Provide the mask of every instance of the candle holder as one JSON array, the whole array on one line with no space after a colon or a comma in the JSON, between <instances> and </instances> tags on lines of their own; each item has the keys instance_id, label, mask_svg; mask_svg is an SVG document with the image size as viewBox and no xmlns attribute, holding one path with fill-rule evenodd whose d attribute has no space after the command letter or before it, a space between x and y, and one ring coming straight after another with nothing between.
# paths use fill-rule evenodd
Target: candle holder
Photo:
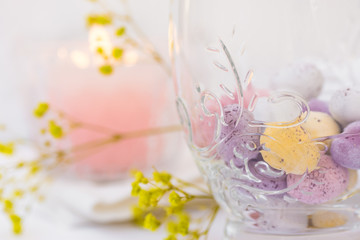
<instances>
[{"instance_id":1,"label":"candle holder","mask_svg":"<svg viewBox=\"0 0 360 240\"><path fill-rule=\"evenodd\" d=\"M263 0L222 1L216 0L183 1L174 0L170 23L170 46L174 69L174 82L177 95L176 104L189 147L192 151L199 168L218 203L229 214L225 233L228 239L236 239L240 230L268 234L293 235L314 234L351 229L358 226L359 200L357 175L360 168L360 111L356 106L360 103L360 44L358 40L360 35L360 0L343 2L338 0L325 1L311 0L307 1Z\"/></svg>"}]
</instances>

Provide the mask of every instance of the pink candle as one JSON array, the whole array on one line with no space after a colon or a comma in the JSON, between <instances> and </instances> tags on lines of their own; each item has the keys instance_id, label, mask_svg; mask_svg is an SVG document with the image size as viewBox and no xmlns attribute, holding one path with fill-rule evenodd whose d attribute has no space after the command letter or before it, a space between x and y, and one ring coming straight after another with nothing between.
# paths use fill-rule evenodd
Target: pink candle
<instances>
[{"instance_id":1,"label":"pink candle","mask_svg":"<svg viewBox=\"0 0 360 240\"><path fill-rule=\"evenodd\" d=\"M131 67L115 67L112 76L102 76L95 67L84 69L77 68L72 64L66 61L62 61L49 71L50 84L49 89L50 103L54 108L58 108L79 122L84 122L110 129L114 131L83 128L76 128L70 132L68 136L73 146L78 146L85 143L108 138L113 133L125 133L133 131L147 129L164 125L164 112L168 99L167 95L168 91L167 77L163 70L156 64L138 65ZM75 160L74 164L76 171L80 174L102 179L114 178L126 174L133 168L142 168L150 165L155 159L159 159L163 144L161 136L154 137L143 137L123 140L119 142L106 144L102 146L89 148L75 154Z\"/></svg>"}]
</instances>

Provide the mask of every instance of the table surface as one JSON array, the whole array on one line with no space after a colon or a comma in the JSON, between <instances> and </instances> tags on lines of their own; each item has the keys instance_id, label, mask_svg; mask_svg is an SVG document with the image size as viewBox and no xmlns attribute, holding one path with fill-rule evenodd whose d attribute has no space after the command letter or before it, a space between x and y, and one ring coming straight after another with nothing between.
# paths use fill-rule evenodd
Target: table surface
<instances>
[{"instance_id":1,"label":"table surface","mask_svg":"<svg viewBox=\"0 0 360 240\"><path fill-rule=\"evenodd\" d=\"M112 240L163 240L167 233L162 229L156 232L151 232L137 227L130 223L98 224L82 219L78 216L61 208L54 209L46 204L34 208L25 220L25 230L23 234L19 236L14 236L9 229L9 224L3 216L0 216L0 240L62 240L66 239L70 240L74 239L79 240L97 240L101 239ZM346 239L360 239L360 230L356 231L335 233L323 235L291 237L287 236L270 236L258 235L246 233L242 233L241 239L254 240L286 240L291 239L302 240L309 239L313 240ZM223 232L225 220L225 216L222 211L216 218L210 233L208 240L218 240L223 239Z\"/></svg>"}]
</instances>

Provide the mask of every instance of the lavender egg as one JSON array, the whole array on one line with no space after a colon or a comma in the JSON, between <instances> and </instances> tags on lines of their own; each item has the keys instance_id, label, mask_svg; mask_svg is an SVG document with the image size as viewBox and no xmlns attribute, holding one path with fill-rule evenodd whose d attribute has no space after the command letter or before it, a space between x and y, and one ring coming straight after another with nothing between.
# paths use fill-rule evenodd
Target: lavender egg
<instances>
[{"instance_id":1,"label":"lavender egg","mask_svg":"<svg viewBox=\"0 0 360 240\"><path fill-rule=\"evenodd\" d=\"M239 169L244 173L242 173L243 177L240 179L236 179L236 191L238 195L244 202L249 201L251 202L261 200L254 197L260 195L265 194L267 200L267 204L274 200L277 203L279 203L284 195L284 193L278 191L284 190L287 186L286 178L286 174L278 170L271 168L267 163L262 160L258 160L262 157L258 159L253 159L248 162L248 169L247 171L245 165Z\"/></svg>"},{"instance_id":2,"label":"lavender egg","mask_svg":"<svg viewBox=\"0 0 360 240\"><path fill-rule=\"evenodd\" d=\"M271 168L265 161L259 160L251 160L248 164L249 170L252 175L260 181L250 181L246 184L254 188L271 191L276 191L280 190L285 189L287 185L286 180L286 174L281 172L281 171Z\"/></svg>"},{"instance_id":3,"label":"lavender egg","mask_svg":"<svg viewBox=\"0 0 360 240\"><path fill-rule=\"evenodd\" d=\"M344 127L350 123L356 121L360 121L360 112L359 108L360 98L360 90L348 88L343 90L340 90L334 93L330 100L329 104L329 108L330 112L334 119L340 123Z\"/></svg>"},{"instance_id":4,"label":"lavender egg","mask_svg":"<svg viewBox=\"0 0 360 240\"><path fill-rule=\"evenodd\" d=\"M360 121L356 121L348 125L344 130L343 135L338 137L333 140L330 150L333 160L340 165L347 168L354 169L360 169Z\"/></svg>"},{"instance_id":5,"label":"lavender egg","mask_svg":"<svg viewBox=\"0 0 360 240\"><path fill-rule=\"evenodd\" d=\"M325 102L315 98L316 99L311 99L308 103L309 106L311 111L321 112L326 113L330 115L331 115L329 109L328 104Z\"/></svg>"},{"instance_id":6,"label":"lavender egg","mask_svg":"<svg viewBox=\"0 0 360 240\"><path fill-rule=\"evenodd\" d=\"M239 120L240 112L240 107L236 104L231 105L227 105L224 109L224 120L227 125L222 125L220 136L220 142L218 146L217 151L219 155L228 165L232 159L237 168L243 166L244 159L251 159L256 158L258 154L257 147L259 147L260 143L259 129L255 127L250 127L249 124L250 121L254 120L252 113L245 109L244 109Z\"/></svg>"}]
</instances>

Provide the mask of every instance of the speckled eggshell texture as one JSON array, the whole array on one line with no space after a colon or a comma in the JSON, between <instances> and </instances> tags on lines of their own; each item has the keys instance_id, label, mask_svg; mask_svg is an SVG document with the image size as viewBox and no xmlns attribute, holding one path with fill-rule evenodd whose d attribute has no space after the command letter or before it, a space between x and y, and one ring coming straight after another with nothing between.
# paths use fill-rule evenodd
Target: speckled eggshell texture
<instances>
[{"instance_id":1,"label":"speckled eggshell texture","mask_svg":"<svg viewBox=\"0 0 360 240\"><path fill-rule=\"evenodd\" d=\"M306 121L306 122L301 125L310 135L312 140L313 139L319 138L323 137L336 135L340 133L340 128L339 126L331 116L326 113L320 112L315 112L311 111ZM329 146L330 146L331 141L328 140L324 142Z\"/></svg>"},{"instance_id":2,"label":"speckled eggshell texture","mask_svg":"<svg viewBox=\"0 0 360 240\"><path fill-rule=\"evenodd\" d=\"M312 142L310 137L303 128L299 126L283 128L274 128L268 127L260 138L260 142L264 147L265 150L260 151L264 160L272 167L276 169L283 170L287 173L299 174L300 175L307 171L312 172L317 166L317 164L320 157L320 151L314 142Z\"/></svg>"},{"instance_id":3,"label":"speckled eggshell texture","mask_svg":"<svg viewBox=\"0 0 360 240\"><path fill-rule=\"evenodd\" d=\"M250 181L246 184L254 188L262 189L263 190L276 191L281 190L286 188L286 176L284 173L282 176L276 177L270 175L265 172L262 172L261 169L265 169L264 167L260 165L255 165L258 163L264 161L258 160L252 160L248 163L249 169L249 170L255 177L261 181L261 182ZM271 170L275 172L279 170L272 169Z\"/></svg>"},{"instance_id":4,"label":"speckled eggshell texture","mask_svg":"<svg viewBox=\"0 0 360 240\"><path fill-rule=\"evenodd\" d=\"M236 125L240 112L240 107L236 104L232 104L234 105L229 105L224 108L224 119L227 126L222 125L220 136L220 142L217 151L220 156L228 165L232 159L235 165L239 167L243 166L243 160L247 158L248 159L253 159L257 157L258 151L250 149L253 147L255 148L259 146L259 140L260 136L258 128L249 126L249 122L254 119L252 113L245 109L242 112L241 118ZM234 149L242 156L240 157L235 156Z\"/></svg>"},{"instance_id":5,"label":"speckled eggshell texture","mask_svg":"<svg viewBox=\"0 0 360 240\"><path fill-rule=\"evenodd\" d=\"M288 192L290 196L304 203L309 204L319 204L324 203L342 194L346 189L348 184L349 178L349 173L347 169L337 164L332 160L330 156L326 155L322 155L318 165L319 169L315 170L307 175L303 181L294 189ZM302 176L298 175L290 174L287 177L287 186L289 187L301 180Z\"/></svg>"}]
</instances>

